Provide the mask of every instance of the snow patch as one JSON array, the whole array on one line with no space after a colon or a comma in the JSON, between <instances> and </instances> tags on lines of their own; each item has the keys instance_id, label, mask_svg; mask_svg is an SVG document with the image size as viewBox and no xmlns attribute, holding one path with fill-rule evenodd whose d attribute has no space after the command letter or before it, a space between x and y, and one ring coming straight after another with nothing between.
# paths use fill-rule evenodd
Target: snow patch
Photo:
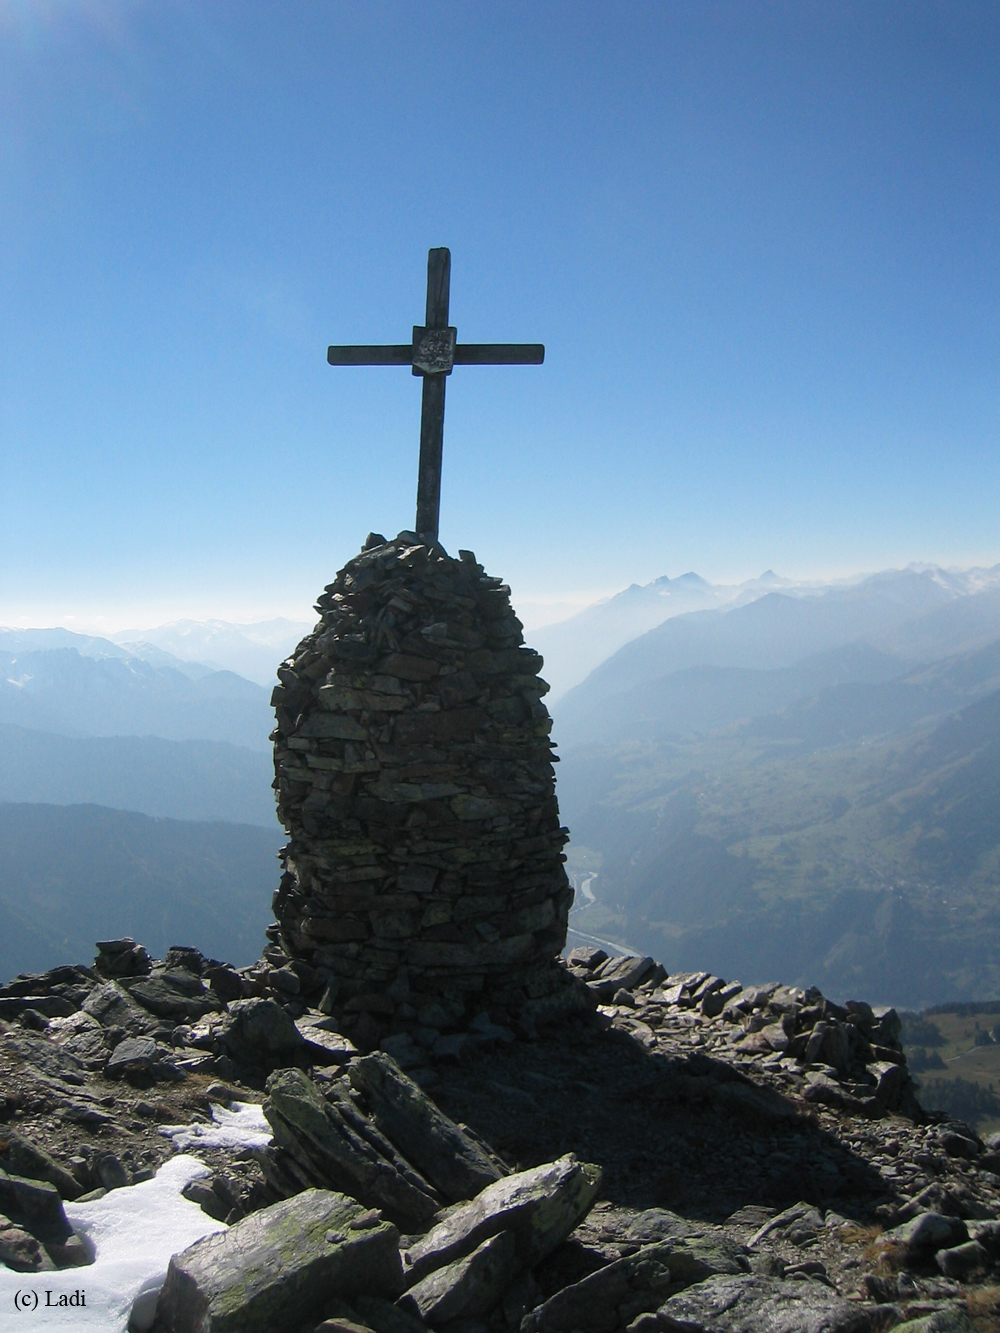
<instances>
[{"instance_id":1,"label":"snow patch","mask_svg":"<svg viewBox=\"0 0 1000 1333\"><path fill-rule=\"evenodd\" d=\"M177 1150L243 1147L265 1147L271 1140L271 1130L258 1103L233 1102L231 1110L213 1103L211 1107L213 1124L196 1122L186 1125L162 1126L160 1132L171 1139Z\"/></svg>"},{"instance_id":2,"label":"snow patch","mask_svg":"<svg viewBox=\"0 0 1000 1333\"><path fill-rule=\"evenodd\" d=\"M196 1156L183 1153L168 1160L151 1180L112 1191L92 1203L65 1203L65 1213L74 1230L91 1246L96 1256L93 1265L35 1274L15 1272L0 1264L0 1309L6 1314L17 1308L26 1316L24 1326L88 1333L125 1333L129 1326L140 1331L152 1325L158 1293L165 1278L170 1258L205 1236L228 1229L181 1195L185 1185L211 1172ZM212 1106L213 1123L165 1127L164 1131L178 1147L261 1147L270 1142L271 1134L258 1104L233 1103L232 1109ZM78 1291L86 1303L69 1308L57 1306L60 1296L72 1297Z\"/></svg>"}]
</instances>

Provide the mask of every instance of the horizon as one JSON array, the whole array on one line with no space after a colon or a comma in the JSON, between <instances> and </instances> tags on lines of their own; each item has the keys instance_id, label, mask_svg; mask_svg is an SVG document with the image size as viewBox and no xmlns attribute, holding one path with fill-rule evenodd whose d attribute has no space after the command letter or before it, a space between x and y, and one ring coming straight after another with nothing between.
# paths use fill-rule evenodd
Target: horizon
<instances>
[{"instance_id":1,"label":"horizon","mask_svg":"<svg viewBox=\"0 0 1000 1333\"><path fill-rule=\"evenodd\" d=\"M26 631L59 628L82 635L120 639L127 635L137 636L187 623L202 626L216 624L247 630L280 619L295 625L314 624L318 615L313 607L226 613L208 608L197 614L189 607L172 607L175 612L157 620L151 613L144 616L124 609L86 612L6 613L0 604L0 628ZM757 574L743 578L703 579L713 587L736 588L771 575L793 587L822 589L850 585L884 573L940 571L951 574L1000 569L1000 562L958 565L915 559L903 565L861 569L802 577L777 571L770 566ZM520 612L516 588L512 590L512 603L528 634L560 624L576 615L606 603L634 587L647 587L665 578L673 582L690 574L704 578L700 571L690 569L675 575L657 575L641 584L637 579L608 591L523 599L529 614ZM553 618L545 618L546 609L561 608L562 613Z\"/></svg>"}]
</instances>

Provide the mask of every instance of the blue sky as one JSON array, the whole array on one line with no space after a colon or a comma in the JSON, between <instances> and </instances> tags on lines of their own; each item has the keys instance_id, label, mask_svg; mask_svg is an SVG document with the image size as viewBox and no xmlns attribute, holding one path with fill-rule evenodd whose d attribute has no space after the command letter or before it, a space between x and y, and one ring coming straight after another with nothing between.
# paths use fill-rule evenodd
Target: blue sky
<instances>
[{"instance_id":1,"label":"blue sky","mask_svg":"<svg viewBox=\"0 0 1000 1333\"><path fill-rule=\"evenodd\" d=\"M458 368L449 382L441 534L447 548L472 547L525 605L578 600L692 568L712 579L838 574L923 560L959 564L1000 562L998 412L1000 12L994 3L638 3L369 3L146 0L0 0L0 622L142 625L177 617L300 615L372 528L389 534L413 524L420 386L404 368L330 369L327 342L404 341L422 316L427 247L452 247L452 321L465 341L544 341L544 367Z\"/></svg>"}]
</instances>

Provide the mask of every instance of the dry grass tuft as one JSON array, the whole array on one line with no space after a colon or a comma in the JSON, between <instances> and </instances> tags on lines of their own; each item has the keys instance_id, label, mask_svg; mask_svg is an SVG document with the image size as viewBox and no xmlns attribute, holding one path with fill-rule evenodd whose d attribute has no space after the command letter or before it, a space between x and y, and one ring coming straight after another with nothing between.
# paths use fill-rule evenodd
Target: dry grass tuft
<instances>
[{"instance_id":1,"label":"dry grass tuft","mask_svg":"<svg viewBox=\"0 0 1000 1333\"><path fill-rule=\"evenodd\" d=\"M845 1244L869 1245L877 1241L884 1231L881 1224L866 1227L859 1224L853 1223L837 1228L837 1238Z\"/></svg>"},{"instance_id":2,"label":"dry grass tuft","mask_svg":"<svg viewBox=\"0 0 1000 1333\"><path fill-rule=\"evenodd\" d=\"M978 1333L1000 1333L1000 1287L991 1286L978 1289L969 1293L966 1299L966 1304Z\"/></svg>"},{"instance_id":3,"label":"dry grass tuft","mask_svg":"<svg viewBox=\"0 0 1000 1333\"><path fill-rule=\"evenodd\" d=\"M872 1271L879 1276L888 1276L896 1274L906 1266L907 1247L899 1243L876 1240L867 1246L862 1253L863 1262L872 1266Z\"/></svg>"}]
</instances>

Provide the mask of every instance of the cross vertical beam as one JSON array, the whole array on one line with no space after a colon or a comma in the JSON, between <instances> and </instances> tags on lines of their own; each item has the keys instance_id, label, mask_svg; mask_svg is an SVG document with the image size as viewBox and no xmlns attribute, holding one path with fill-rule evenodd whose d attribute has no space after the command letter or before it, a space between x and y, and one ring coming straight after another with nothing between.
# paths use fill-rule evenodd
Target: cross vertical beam
<instances>
[{"instance_id":1,"label":"cross vertical beam","mask_svg":"<svg viewBox=\"0 0 1000 1333\"><path fill-rule=\"evenodd\" d=\"M327 360L330 365L411 365L412 373L423 378L416 530L425 540L436 540L438 535L446 379L454 365L523 365L543 363L545 350L542 344L457 344L457 330L449 325L450 251L443 247L429 250L425 326L413 326L412 344L328 346Z\"/></svg>"},{"instance_id":2,"label":"cross vertical beam","mask_svg":"<svg viewBox=\"0 0 1000 1333\"><path fill-rule=\"evenodd\" d=\"M422 537L438 538L445 399L447 371L423 375L421 420L416 519L415 531ZM448 326L450 291L450 251L446 248L434 248L428 252L427 286L425 325L428 330L446 330ZM418 333L414 330L415 344Z\"/></svg>"}]
</instances>

